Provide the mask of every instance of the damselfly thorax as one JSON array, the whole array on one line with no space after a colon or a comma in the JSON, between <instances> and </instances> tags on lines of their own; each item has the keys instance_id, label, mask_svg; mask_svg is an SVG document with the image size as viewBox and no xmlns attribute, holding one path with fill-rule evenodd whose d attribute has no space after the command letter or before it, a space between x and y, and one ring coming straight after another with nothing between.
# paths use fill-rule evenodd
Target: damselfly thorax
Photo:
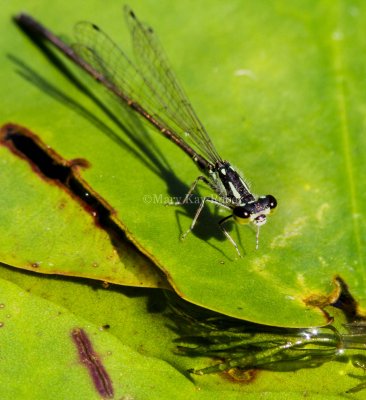
<instances>
[{"instance_id":1,"label":"damselfly thorax","mask_svg":"<svg viewBox=\"0 0 366 400\"><path fill-rule=\"evenodd\" d=\"M208 179L200 175L192 185L183 202L174 204L185 204L195 188L198 182L201 180L208 184L219 196L220 200L209 197L204 197L196 213L189 230L182 235L183 239L193 229L206 202L212 203L216 205L230 210L232 214L227 216L219 221L219 225L225 235L230 240L240 257L241 255L238 246L224 226L224 224L232 218L239 224L247 224L251 223L257 228L256 235L256 247L258 250L259 244L259 227L265 224L267 220L267 216L273 212L277 205L276 199L271 195L260 196L256 198L251 192L247 184L237 171L233 168L229 162L220 160L215 163L208 166L207 171Z\"/></svg>"}]
</instances>

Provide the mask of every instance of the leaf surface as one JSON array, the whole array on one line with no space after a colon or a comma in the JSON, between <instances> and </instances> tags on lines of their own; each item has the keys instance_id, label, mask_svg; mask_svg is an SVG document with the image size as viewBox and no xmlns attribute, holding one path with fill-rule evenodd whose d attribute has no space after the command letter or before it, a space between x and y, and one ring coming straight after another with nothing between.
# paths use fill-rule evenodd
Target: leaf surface
<instances>
[{"instance_id":1,"label":"leaf surface","mask_svg":"<svg viewBox=\"0 0 366 400\"><path fill-rule=\"evenodd\" d=\"M364 60L359 55L365 46L364 4L356 1L352 7L347 1L311 3L300 0L294 2L252 3L234 2L205 7L205 2L200 2L190 8L175 4L168 19L154 12L151 2L131 4L143 20L149 19L162 38L200 116L205 123L220 154L245 173L255 193L276 195L279 203L278 212L261 230L260 250L255 251L255 232L245 227L231 231L245 255L240 261L236 259L235 251L216 226L220 216L212 208L204 212L196 229L182 244L179 237L190 225L196 206L176 209L163 207L164 198L171 196L183 196L198 173L195 167L179 149L155 133L151 136L172 166L170 170L144 162L150 159L147 153L108 119L88 97L83 97L64 75L51 67L49 61L9 21L5 21L1 44L6 53L15 54L23 63L67 95L67 100L48 95L46 85L32 85L15 73L16 65L6 59L2 62L3 90L7 95L2 120L19 122L42 135L42 139L66 159L84 158L93 164L82 176L117 211L116 218L136 245L162 269L178 293L189 301L229 315L260 323L281 326L311 326L324 324L329 320L318 307L330 302L338 295L333 278L339 274L348 285L362 312L365 303L364 274L365 227L364 218L365 192L362 187L365 174L364 95L365 91ZM32 6L27 10L56 32L68 32L72 23L79 19L91 19L118 39L121 18L116 18L117 9L102 10L81 5L70 14L63 3L56 3L62 15L73 15L73 21L59 17L58 13ZM85 111L85 107L108 128L102 129ZM111 141L110 130L120 139ZM16 13L13 2L10 12Z\"/></svg>"}]
</instances>

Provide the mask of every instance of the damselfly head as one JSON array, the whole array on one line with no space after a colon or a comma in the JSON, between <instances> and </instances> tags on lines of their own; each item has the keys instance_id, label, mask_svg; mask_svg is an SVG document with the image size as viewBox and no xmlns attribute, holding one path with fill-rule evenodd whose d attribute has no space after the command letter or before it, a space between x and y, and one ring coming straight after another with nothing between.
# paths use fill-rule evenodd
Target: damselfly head
<instances>
[{"instance_id":1,"label":"damselfly head","mask_svg":"<svg viewBox=\"0 0 366 400\"><path fill-rule=\"evenodd\" d=\"M261 226L265 224L267 220L267 215L271 214L277 206L277 201L272 195L260 196L257 200L251 201L245 204L234 208L233 213L234 218L237 222L241 224L252 223L257 226Z\"/></svg>"},{"instance_id":2,"label":"damselfly head","mask_svg":"<svg viewBox=\"0 0 366 400\"><path fill-rule=\"evenodd\" d=\"M277 206L277 201L272 195L260 196L257 200L251 201L243 205L235 207L233 210L233 214L235 221L241 224L253 223L257 227L256 234L256 249L260 248L259 247L259 228L267 222L267 216L272 213Z\"/></svg>"}]
</instances>

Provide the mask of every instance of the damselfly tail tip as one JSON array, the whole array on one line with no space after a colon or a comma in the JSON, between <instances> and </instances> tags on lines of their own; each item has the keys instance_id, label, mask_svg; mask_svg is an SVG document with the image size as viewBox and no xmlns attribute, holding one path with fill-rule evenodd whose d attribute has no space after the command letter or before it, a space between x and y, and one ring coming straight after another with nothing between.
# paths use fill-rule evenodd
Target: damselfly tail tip
<instances>
[{"instance_id":1,"label":"damselfly tail tip","mask_svg":"<svg viewBox=\"0 0 366 400\"><path fill-rule=\"evenodd\" d=\"M20 20L22 19L23 13L19 13L17 14L12 16L13 21L17 22L16 23Z\"/></svg>"},{"instance_id":2,"label":"damselfly tail tip","mask_svg":"<svg viewBox=\"0 0 366 400\"><path fill-rule=\"evenodd\" d=\"M18 25L21 27L25 26L23 25L25 24L31 20L31 17L27 14L23 12L21 12L12 16L13 21Z\"/></svg>"}]
</instances>

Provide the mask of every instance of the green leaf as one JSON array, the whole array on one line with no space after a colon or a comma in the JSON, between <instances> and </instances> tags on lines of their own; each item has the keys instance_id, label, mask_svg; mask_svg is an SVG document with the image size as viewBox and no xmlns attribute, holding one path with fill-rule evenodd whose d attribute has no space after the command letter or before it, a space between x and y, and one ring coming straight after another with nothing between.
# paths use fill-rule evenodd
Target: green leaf
<instances>
[{"instance_id":1,"label":"green leaf","mask_svg":"<svg viewBox=\"0 0 366 400\"><path fill-rule=\"evenodd\" d=\"M2 161L1 183L3 196L0 196L0 214L1 228L6 233L0 243L1 262L21 268L49 274L58 274L91 278L125 285L155 287L164 286L164 282L150 261L135 251L126 241L113 238L97 224L92 215L67 191L54 181L47 180L29 164L9 151L6 147L0 145L0 157Z\"/></svg>"},{"instance_id":2,"label":"green leaf","mask_svg":"<svg viewBox=\"0 0 366 400\"><path fill-rule=\"evenodd\" d=\"M232 370L231 374L216 374L188 377L186 370L217 364L218 360L200 357L184 357L174 354L174 339L178 337L171 329L172 321L166 318L164 297L159 289L123 288L112 285L107 289L83 280L76 281L59 277L52 277L9 268L0 268L1 294L0 321L4 324L0 330L4 372L0 379L0 394L2 398L23 399L22 393L28 390L28 398L47 399L50 391L65 375L70 376L66 384L53 398L64 398L66 390L81 397L85 390L93 398L93 384L85 367L78 360L78 354L69 334L73 328L80 327L88 332L95 348L112 378L116 399L119 393L116 388L126 389L125 381L135 383L132 393L137 393L145 387L143 382L134 376L134 371L121 374L126 365L139 372L139 379L157 383L149 397L168 398L172 396L205 399L236 399L240 396L256 399L259 395L266 399L302 399L305 393L315 399L337 398L346 391L362 382L363 372L345 361L329 362L320 367L295 370L272 371L260 370L251 372L251 380L236 380L231 377L239 374ZM166 380L165 373L176 376L175 392L170 391L170 383ZM365 396L362 391L347 398L361 399ZM39 387L38 391L28 387L27 381ZM336 317L339 323L345 322L339 312ZM79 376L82 388L75 381ZM41 384L33 381L41 378ZM167 387L166 393L159 393ZM181 380L185 375L186 383ZM14 348L19 349L14 355ZM13 307L18 311L13 313Z\"/></svg>"},{"instance_id":3,"label":"green leaf","mask_svg":"<svg viewBox=\"0 0 366 400\"><path fill-rule=\"evenodd\" d=\"M14 73L14 64L4 59L2 87L7 96L3 120L20 122L39 134L43 140L66 159L85 157L93 166L83 174L84 178L117 212L116 217L139 247L163 270L178 293L192 302L229 315L265 324L283 326L312 326L327 323L327 318L316 305L323 305L335 298L337 293L333 280L336 275L341 276L362 309L365 303L364 272L365 225L363 221L364 194L362 179L365 174L364 95L365 91L364 64L360 53L365 46L365 28L361 17L365 7L361 1L351 7L347 1L310 3L298 0L285 2L240 2L222 3L200 2L191 7L180 4L166 17L151 2L135 3L136 12L158 29L191 98L222 156L246 172L255 192L275 195L279 202L278 212L261 231L260 250L255 252L255 233L249 228L232 229L234 239L242 245L246 257L236 261L235 251L216 226L220 217L207 210L194 233L181 243L178 236L190 226L195 207L177 210L163 207L159 196L183 196L198 173L195 167L179 149L155 133L154 140L172 165L172 170L159 173L148 167L125 146L117 145L94 124L71 111L66 104L46 95ZM55 84L83 107L87 107L131 147L142 152L113 125L89 99L80 95L77 90L9 21L5 21L0 45L42 76L45 80ZM55 3L54 9L31 7L27 10L56 32L69 32L73 22L79 19L90 19L102 26L114 37L118 38L120 21L117 8L92 5ZM72 15L72 21L59 15ZM9 11L16 13L14 2Z\"/></svg>"},{"instance_id":4,"label":"green leaf","mask_svg":"<svg viewBox=\"0 0 366 400\"><path fill-rule=\"evenodd\" d=\"M40 399L53 398L57 399L74 397L91 399L110 398L138 398L142 399L179 397L179 390L191 392L195 391L193 384L165 362L138 354L109 334L99 331L65 310L35 296L28 294L16 286L1 280L1 320L2 364L8 366L2 371L0 394L3 399ZM164 380L164 387L160 384Z\"/></svg>"}]
</instances>

